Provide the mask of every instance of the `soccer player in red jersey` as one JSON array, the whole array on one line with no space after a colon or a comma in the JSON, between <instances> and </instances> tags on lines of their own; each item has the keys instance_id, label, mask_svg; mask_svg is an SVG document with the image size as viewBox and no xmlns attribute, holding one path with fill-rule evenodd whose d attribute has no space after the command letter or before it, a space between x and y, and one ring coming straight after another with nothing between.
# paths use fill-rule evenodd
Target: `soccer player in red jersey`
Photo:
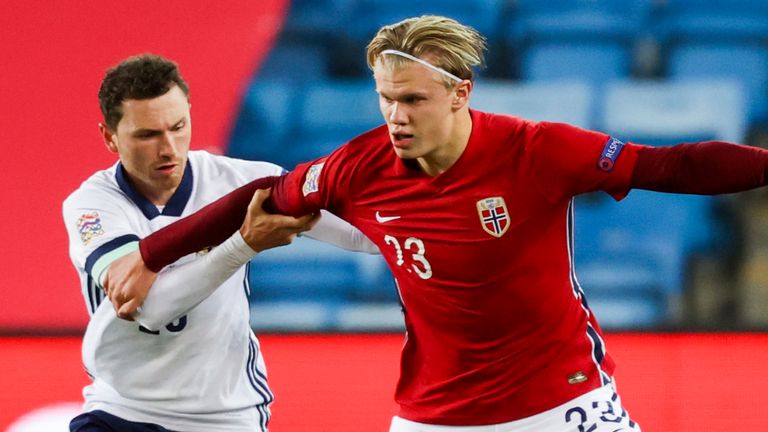
<instances>
[{"instance_id":1,"label":"soccer player in red jersey","mask_svg":"<svg viewBox=\"0 0 768 432\"><path fill-rule=\"evenodd\" d=\"M379 247L395 277L403 306L407 332L396 395L401 410L392 422L390 432L444 431L489 432L640 431L621 404L612 379L613 365L597 322L573 273L573 196L603 190L619 200L633 188L672 192L712 194L740 191L765 184L767 151L718 141L657 148L624 142L607 135L563 124L529 121L511 116L479 112L468 107L474 82L472 67L482 63L485 41L476 31L451 19L424 15L381 28L368 47L368 63L373 71L385 124L353 139L328 156L302 165L283 177L254 182L197 213L141 241L139 251L110 269L110 297L121 315L128 318L150 287L135 282L187 253L224 240L239 227L251 196L257 188L272 187L271 210L297 216L326 208L360 229Z\"/></svg>"}]
</instances>

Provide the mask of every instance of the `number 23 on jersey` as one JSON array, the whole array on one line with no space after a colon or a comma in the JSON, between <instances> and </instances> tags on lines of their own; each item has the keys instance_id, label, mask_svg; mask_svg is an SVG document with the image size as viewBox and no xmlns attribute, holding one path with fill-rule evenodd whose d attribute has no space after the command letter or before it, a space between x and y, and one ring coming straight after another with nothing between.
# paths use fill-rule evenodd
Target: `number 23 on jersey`
<instances>
[{"instance_id":1,"label":"number 23 on jersey","mask_svg":"<svg viewBox=\"0 0 768 432\"><path fill-rule=\"evenodd\" d=\"M422 240L414 237L408 237L402 242L395 237L390 235L385 235L384 238L385 243L392 246L395 250L396 256L396 265L401 267L405 265L406 269L409 273L415 272L421 278L426 280L431 278L433 273L432 268L426 257L426 253L425 246ZM407 261L405 256L406 252L408 254Z\"/></svg>"}]
</instances>

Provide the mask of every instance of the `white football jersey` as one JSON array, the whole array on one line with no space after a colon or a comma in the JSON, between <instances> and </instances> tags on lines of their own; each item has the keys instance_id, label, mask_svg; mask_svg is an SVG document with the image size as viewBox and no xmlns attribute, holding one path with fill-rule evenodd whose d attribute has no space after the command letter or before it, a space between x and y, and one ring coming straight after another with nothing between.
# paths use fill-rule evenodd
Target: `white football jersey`
<instances>
[{"instance_id":1,"label":"white football jersey","mask_svg":"<svg viewBox=\"0 0 768 432\"><path fill-rule=\"evenodd\" d=\"M201 151L189 151L189 160L181 183L174 195L164 207L158 208L137 192L126 180L122 166L118 163L109 169L95 173L64 201L63 210L70 246L70 256L79 274L86 306L91 316L84 338L82 352L85 367L93 382L84 389L85 411L100 409L128 420L159 424L171 430L196 432L223 431L265 431L273 396L267 384L266 371L259 344L249 325L247 266L241 268L212 294L186 314L156 331L150 331L137 323L118 319L113 308L96 282L112 261L137 249L139 239L197 210L238 187L260 177L282 174L283 168L270 163L245 161L214 155ZM200 258L202 252L182 258L176 265Z\"/></svg>"}]
</instances>

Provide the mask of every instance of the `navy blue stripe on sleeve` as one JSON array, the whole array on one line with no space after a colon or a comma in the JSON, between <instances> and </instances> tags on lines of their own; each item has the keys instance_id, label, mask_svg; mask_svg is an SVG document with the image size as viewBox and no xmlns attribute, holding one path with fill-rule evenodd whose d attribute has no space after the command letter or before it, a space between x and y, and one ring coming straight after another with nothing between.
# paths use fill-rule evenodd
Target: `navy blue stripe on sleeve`
<instances>
[{"instance_id":1,"label":"navy blue stripe on sleeve","mask_svg":"<svg viewBox=\"0 0 768 432\"><path fill-rule=\"evenodd\" d=\"M100 246L89 255L85 263L85 270L87 274L91 274L93 267L102 256L128 243L135 241L140 241L139 237L133 234L127 234L113 239Z\"/></svg>"}]
</instances>

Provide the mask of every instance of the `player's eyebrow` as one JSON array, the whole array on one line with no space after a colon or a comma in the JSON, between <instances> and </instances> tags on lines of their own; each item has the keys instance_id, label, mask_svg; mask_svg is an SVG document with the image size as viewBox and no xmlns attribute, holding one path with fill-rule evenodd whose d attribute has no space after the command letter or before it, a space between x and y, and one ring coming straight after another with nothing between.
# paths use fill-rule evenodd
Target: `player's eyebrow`
<instances>
[{"instance_id":1,"label":"player's eyebrow","mask_svg":"<svg viewBox=\"0 0 768 432\"><path fill-rule=\"evenodd\" d=\"M425 93L421 92L410 92L396 95L391 95L377 89L377 93L381 96L387 99L400 101L412 99L416 98L425 99L429 96Z\"/></svg>"},{"instance_id":2,"label":"player's eyebrow","mask_svg":"<svg viewBox=\"0 0 768 432\"><path fill-rule=\"evenodd\" d=\"M183 125L187 120L186 116L175 123L171 126L171 129L176 129Z\"/></svg>"},{"instance_id":3,"label":"player's eyebrow","mask_svg":"<svg viewBox=\"0 0 768 432\"><path fill-rule=\"evenodd\" d=\"M136 137L149 137L158 135L162 133L162 130L160 129L140 128L135 130L131 134L131 136ZM178 128L182 125L188 120L184 117L179 120L170 127L169 130L174 130Z\"/></svg>"}]
</instances>

